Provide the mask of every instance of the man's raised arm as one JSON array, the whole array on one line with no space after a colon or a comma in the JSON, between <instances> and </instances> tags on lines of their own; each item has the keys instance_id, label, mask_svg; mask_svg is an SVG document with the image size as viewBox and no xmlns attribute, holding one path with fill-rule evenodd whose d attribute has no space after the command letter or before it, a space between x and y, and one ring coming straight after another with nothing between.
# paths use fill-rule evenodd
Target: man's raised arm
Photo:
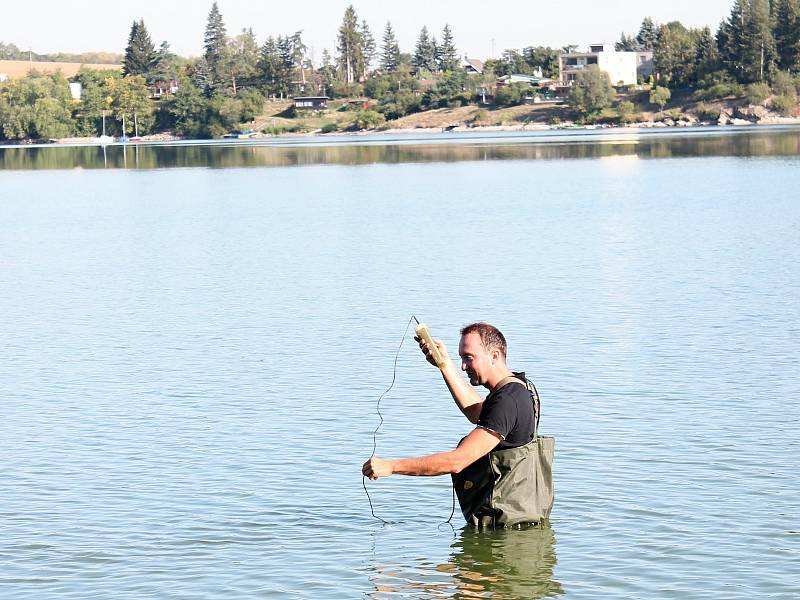
<instances>
[{"instance_id":1,"label":"man's raised arm","mask_svg":"<svg viewBox=\"0 0 800 600\"><path fill-rule=\"evenodd\" d=\"M483 400L480 396L461 375L449 356L444 343L439 340L434 340L445 361L445 366L440 371L451 394L456 404L468 420L473 424L477 423L483 404ZM415 339L419 344L421 350L430 364L437 366L425 341L416 336Z\"/></svg>"}]
</instances>

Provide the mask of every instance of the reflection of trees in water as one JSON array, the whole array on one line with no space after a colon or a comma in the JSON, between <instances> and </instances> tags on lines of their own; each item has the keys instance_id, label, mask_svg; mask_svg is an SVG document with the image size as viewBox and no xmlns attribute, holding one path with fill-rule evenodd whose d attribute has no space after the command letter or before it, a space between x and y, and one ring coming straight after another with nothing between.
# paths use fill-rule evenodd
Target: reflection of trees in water
<instances>
[{"instance_id":1,"label":"reflection of trees in water","mask_svg":"<svg viewBox=\"0 0 800 600\"><path fill-rule=\"evenodd\" d=\"M498 598L507 600L544 598L563 594L562 587L553 577L556 560L554 532L549 526L541 527L533 526L525 529L483 530L465 527L451 545L452 552L447 562L437 565L424 561L412 564L394 563L374 566L373 582L375 589L369 596L373 598L403 597L422 598Z\"/></svg>"},{"instance_id":2,"label":"reflection of trees in water","mask_svg":"<svg viewBox=\"0 0 800 600\"><path fill-rule=\"evenodd\" d=\"M647 134L622 140L604 139L599 135L594 139L563 137L547 141L495 140L490 143L470 142L452 143L379 144L312 146L207 144L150 146L146 145L69 147L57 146L30 148L25 146L0 149L0 169L13 170L88 168L134 168L207 167L216 168L239 167L270 167L333 164L356 165L379 163L410 163L509 160L548 160L594 158L617 156L638 156L642 158L660 158L698 156L796 156L800 154L800 134L796 131L753 130L744 132L674 135L659 137Z\"/></svg>"}]
</instances>

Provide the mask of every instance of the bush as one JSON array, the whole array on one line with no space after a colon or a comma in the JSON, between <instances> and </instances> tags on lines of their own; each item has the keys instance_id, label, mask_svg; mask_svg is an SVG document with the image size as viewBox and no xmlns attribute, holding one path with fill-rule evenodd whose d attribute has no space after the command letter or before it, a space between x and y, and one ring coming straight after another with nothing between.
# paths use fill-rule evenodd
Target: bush
<instances>
[{"instance_id":1,"label":"bush","mask_svg":"<svg viewBox=\"0 0 800 600\"><path fill-rule=\"evenodd\" d=\"M237 96L241 103L241 120L245 122L254 120L255 118L263 113L264 101L264 96L256 90L252 89L246 89L239 92Z\"/></svg>"},{"instance_id":2,"label":"bush","mask_svg":"<svg viewBox=\"0 0 800 600\"><path fill-rule=\"evenodd\" d=\"M743 88L739 84L733 83L716 83L707 88L696 90L693 94L693 99L697 101L709 101L720 100L731 97L737 98L743 96Z\"/></svg>"},{"instance_id":3,"label":"bush","mask_svg":"<svg viewBox=\"0 0 800 600\"><path fill-rule=\"evenodd\" d=\"M799 82L791 74L781 71L776 74L773 84L773 90L776 95L783 95L791 97L797 97L797 86Z\"/></svg>"},{"instance_id":4,"label":"bush","mask_svg":"<svg viewBox=\"0 0 800 600\"><path fill-rule=\"evenodd\" d=\"M610 83L608 74L593 65L579 72L570 91L570 103L578 112L583 114L598 113L611 104L614 97L614 90Z\"/></svg>"},{"instance_id":5,"label":"bush","mask_svg":"<svg viewBox=\"0 0 800 600\"><path fill-rule=\"evenodd\" d=\"M669 89L661 86L657 86L651 90L649 97L649 102L652 104L658 105L661 111L663 112L664 107L671 98L671 93Z\"/></svg>"},{"instance_id":6,"label":"bush","mask_svg":"<svg viewBox=\"0 0 800 600\"><path fill-rule=\"evenodd\" d=\"M353 128L357 130L361 130L374 128L385 121L384 115L378 112L371 110L365 110L357 114L355 119L353 122Z\"/></svg>"},{"instance_id":7,"label":"bush","mask_svg":"<svg viewBox=\"0 0 800 600\"><path fill-rule=\"evenodd\" d=\"M282 124L263 128L262 133L273 135L279 135L289 133L294 133L303 132L307 129L301 125L297 124Z\"/></svg>"},{"instance_id":8,"label":"bush","mask_svg":"<svg viewBox=\"0 0 800 600\"><path fill-rule=\"evenodd\" d=\"M421 107L421 102L420 98L410 91L402 90L389 95L384 99L378 109L384 115L386 119L396 119L412 113L418 112Z\"/></svg>"},{"instance_id":9,"label":"bush","mask_svg":"<svg viewBox=\"0 0 800 600\"><path fill-rule=\"evenodd\" d=\"M635 106L632 102L628 101L620 102L617 108L619 116L619 121L626 124L634 121Z\"/></svg>"},{"instance_id":10,"label":"bush","mask_svg":"<svg viewBox=\"0 0 800 600\"><path fill-rule=\"evenodd\" d=\"M523 83L513 83L498 88L495 97L495 104L502 106L514 106L522 103L529 91L530 86Z\"/></svg>"},{"instance_id":11,"label":"bush","mask_svg":"<svg viewBox=\"0 0 800 600\"><path fill-rule=\"evenodd\" d=\"M338 127L337 123L333 122L328 122L321 127L320 132L324 134L336 132L338 131Z\"/></svg>"},{"instance_id":12,"label":"bush","mask_svg":"<svg viewBox=\"0 0 800 600\"><path fill-rule=\"evenodd\" d=\"M704 103L701 102L696 105L695 110L698 119L705 121L715 122L719 119L721 112L718 108L710 107Z\"/></svg>"},{"instance_id":13,"label":"bush","mask_svg":"<svg viewBox=\"0 0 800 600\"><path fill-rule=\"evenodd\" d=\"M369 97L375 99L380 100L386 96L392 89L392 81L390 77L386 76L380 77L373 77L367 80L364 84L364 94Z\"/></svg>"},{"instance_id":14,"label":"bush","mask_svg":"<svg viewBox=\"0 0 800 600\"><path fill-rule=\"evenodd\" d=\"M364 87L360 84L357 83L347 84L343 82L335 81L331 90L331 96L335 98L348 97L355 97L364 95Z\"/></svg>"},{"instance_id":15,"label":"bush","mask_svg":"<svg viewBox=\"0 0 800 600\"><path fill-rule=\"evenodd\" d=\"M778 112L783 116L792 116L797 106L796 96L786 95L780 95L773 98L771 103L772 109Z\"/></svg>"},{"instance_id":16,"label":"bush","mask_svg":"<svg viewBox=\"0 0 800 600\"><path fill-rule=\"evenodd\" d=\"M762 105L770 95L771 91L769 86L765 83L754 83L746 86L745 96L748 103L752 105Z\"/></svg>"}]
</instances>

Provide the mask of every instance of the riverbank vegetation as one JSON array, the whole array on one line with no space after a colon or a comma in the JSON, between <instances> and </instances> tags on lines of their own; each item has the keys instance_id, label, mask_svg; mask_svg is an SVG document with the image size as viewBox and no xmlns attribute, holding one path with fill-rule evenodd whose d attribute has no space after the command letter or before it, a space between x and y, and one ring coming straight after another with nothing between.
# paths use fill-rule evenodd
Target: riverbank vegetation
<instances>
[{"instance_id":1,"label":"riverbank vegetation","mask_svg":"<svg viewBox=\"0 0 800 600\"><path fill-rule=\"evenodd\" d=\"M559 53L575 50L574 45L556 49L540 46L505 50L499 59L485 61L481 69L464 70L452 29L446 25L438 35L423 26L412 52L402 52L390 22L386 23L378 40L352 6L345 9L333 55L325 49L319 64L311 64L301 31L258 39L251 28L230 36L215 1L207 18L202 57L186 58L175 55L166 41L156 48L142 20L133 22L119 71L82 70L69 80L59 74L37 74L33 53L21 51L12 44L0 44L0 59L29 59L33 68L27 77L0 82L0 140L52 139L96 135L103 130L112 135L165 132L188 138L212 138L238 129L273 134L422 126L434 127L580 123L683 122L729 122L738 118L762 120L778 116L796 116L800 82L800 0L737 0L715 33L708 27L693 30L676 21L660 25L646 17L636 35L622 34L616 50L653 52L654 73L636 86L614 87L605 72L589 67L579 74L563 103L551 103L552 93L525 83L496 84L502 75L536 75L557 80ZM286 100L295 96L326 96L331 100L327 108L313 111L296 110ZM97 53L78 58L102 62L121 57ZM80 99L70 94L69 83L80 83ZM69 55L35 55L40 60Z\"/></svg>"}]
</instances>

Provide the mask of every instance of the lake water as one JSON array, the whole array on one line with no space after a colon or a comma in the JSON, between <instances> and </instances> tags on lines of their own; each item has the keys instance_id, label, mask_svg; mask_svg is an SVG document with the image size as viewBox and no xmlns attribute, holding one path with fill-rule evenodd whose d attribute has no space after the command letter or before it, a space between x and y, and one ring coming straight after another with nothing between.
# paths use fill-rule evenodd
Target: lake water
<instances>
[{"instance_id":1,"label":"lake water","mask_svg":"<svg viewBox=\"0 0 800 600\"><path fill-rule=\"evenodd\" d=\"M0 598L677 598L797 598L800 593L800 128L642 133L591 132L334 141L316 145L308 140L244 145L0 149L0 532ZM510 365L534 378L543 400L542 432L556 437L556 501L549 527L483 533L464 528L459 512L445 525L453 505L448 478L393 478L367 483L376 514L391 524L372 518L359 469L372 450L377 398L392 381L395 352L412 313L424 320L455 354L460 325L481 319L497 324L508 336ZM407 338L398 358L396 385L382 403L378 455L398 458L450 449L471 428L455 408L440 379Z\"/></svg>"}]
</instances>

